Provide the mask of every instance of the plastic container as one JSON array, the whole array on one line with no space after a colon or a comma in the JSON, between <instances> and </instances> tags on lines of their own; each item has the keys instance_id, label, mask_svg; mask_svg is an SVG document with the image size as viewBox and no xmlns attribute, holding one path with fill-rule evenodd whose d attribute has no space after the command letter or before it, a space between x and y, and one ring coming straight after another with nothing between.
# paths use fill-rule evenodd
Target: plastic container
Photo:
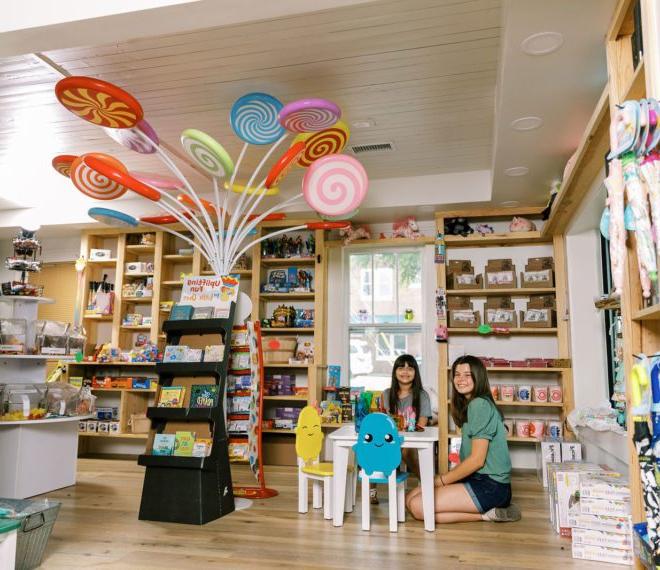
<instances>
[{"instance_id":1,"label":"plastic container","mask_svg":"<svg viewBox=\"0 0 660 570\"><path fill-rule=\"evenodd\" d=\"M146 417L146 414L131 414L128 423L132 433L137 434L144 433L148 433L151 427L151 420Z\"/></svg>"},{"instance_id":2,"label":"plastic container","mask_svg":"<svg viewBox=\"0 0 660 570\"><path fill-rule=\"evenodd\" d=\"M48 540L60 509L60 503L46 499L30 500L4 499L0 498L0 513L6 512L2 509L9 510L9 514L2 517L14 520L20 521L21 526L17 533L16 570L30 570L40 566L44 555Z\"/></svg>"},{"instance_id":3,"label":"plastic container","mask_svg":"<svg viewBox=\"0 0 660 570\"><path fill-rule=\"evenodd\" d=\"M37 353L51 355L67 355L68 336L67 332L69 327L68 323L53 321L41 321L37 323L35 343Z\"/></svg>"},{"instance_id":4,"label":"plastic container","mask_svg":"<svg viewBox=\"0 0 660 570\"><path fill-rule=\"evenodd\" d=\"M2 319L0 322L0 353L7 354L23 354L26 350L27 328L27 321L24 319Z\"/></svg>"},{"instance_id":5,"label":"plastic container","mask_svg":"<svg viewBox=\"0 0 660 570\"><path fill-rule=\"evenodd\" d=\"M46 413L46 408L47 388L46 384L7 384L4 386L3 399L0 405L0 419L7 421L21 421L31 419L37 420L43 418Z\"/></svg>"}]
</instances>

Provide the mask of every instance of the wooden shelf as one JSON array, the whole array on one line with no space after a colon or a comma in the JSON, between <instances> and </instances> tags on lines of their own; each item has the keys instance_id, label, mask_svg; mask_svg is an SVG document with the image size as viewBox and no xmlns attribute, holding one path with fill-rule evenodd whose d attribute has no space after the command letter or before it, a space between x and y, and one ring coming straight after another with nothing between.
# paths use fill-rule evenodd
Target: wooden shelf
<instances>
[{"instance_id":1,"label":"wooden shelf","mask_svg":"<svg viewBox=\"0 0 660 570\"><path fill-rule=\"evenodd\" d=\"M183 281L181 280L165 280L167 281L162 281L161 284L163 287L174 288L178 288L183 286Z\"/></svg>"},{"instance_id":2,"label":"wooden shelf","mask_svg":"<svg viewBox=\"0 0 660 570\"><path fill-rule=\"evenodd\" d=\"M91 432L79 432L79 436L88 437L110 438L125 439L148 439L149 434L118 433L110 434Z\"/></svg>"},{"instance_id":3,"label":"wooden shelf","mask_svg":"<svg viewBox=\"0 0 660 570\"><path fill-rule=\"evenodd\" d=\"M535 438L528 437L508 436L507 439L508 442L517 443L522 443L535 444L541 441ZM458 432L449 432L447 437L461 437L461 434Z\"/></svg>"},{"instance_id":4,"label":"wooden shelf","mask_svg":"<svg viewBox=\"0 0 660 570\"><path fill-rule=\"evenodd\" d=\"M498 406L507 407L530 407L553 408L562 408L564 404L562 403L538 402L523 402L517 401L507 402L499 400L494 401ZM447 403L449 407L452 402L448 401Z\"/></svg>"},{"instance_id":5,"label":"wooden shelf","mask_svg":"<svg viewBox=\"0 0 660 570\"><path fill-rule=\"evenodd\" d=\"M400 246L404 247L425 245L435 243L435 237L421 236L417 239L401 238L365 239L356 240L345 246L343 240L327 240L325 244L329 247L343 247L362 246L385 247L393 247Z\"/></svg>"},{"instance_id":6,"label":"wooden shelf","mask_svg":"<svg viewBox=\"0 0 660 570\"><path fill-rule=\"evenodd\" d=\"M291 333L307 333L312 334L315 332L313 327L287 327L277 328L262 328L261 331L262 335L265 334Z\"/></svg>"},{"instance_id":7,"label":"wooden shelf","mask_svg":"<svg viewBox=\"0 0 660 570\"><path fill-rule=\"evenodd\" d=\"M285 395L276 395L268 396L267 395L263 396L263 400L282 401L298 401L307 402L308 398L307 396Z\"/></svg>"},{"instance_id":8,"label":"wooden shelf","mask_svg":"<svg viewBox=\"0 0 660 570\"><path fill-rule=\"evenodd\" d=\"M293 435L295 434L295 430L293 429L261 429L262 433L279 434Z\"/></svg>"},{"instance_id":9,"label":"wooden shelf","mask_svg":"<svg viewBox=\"0 0 660 570\"><path fill-rule=\"evenodd\" d=\"M314 366L314 364L298 364L278 363L264 363L264 367L267 368L309 368L310 366Z\"/></svg>"},{"instance_id":10,"label":"wooden shelf","mask_svg":"<svg viewBox=\"0 0 660 570\"><path fill-rule=\"evenodd\" d=\"M315 293L313 292L305 293L302 292L298 293L260 293L260 298L263 300L275 300L290 299L294 300L311 299L315 299Z\"/></svg>"},{"instance_id":11,"label":"wooden shelf","mask_svg":"<svg viewBox=\"0 0 660 570\"><path fill-rule=\"evenodd\" d=\"M644 61L642 60L639 64L632 77L631 83L626 90L625 96L623 97L622 101L629 100L638 100L645 97L646 91L646 81Z\"/></svg>"},{"instance_id":12,"label":"wooden shelf","mask_svg":"<svg viewBox=\"0 0 660 570\"><path fill-rule=\"evenodd\" d=\"M502 367L488 367L486 368L488 372L515 373L563 373L571 368L538 367ZM449 371L452 369L450 367L446 369Z\"/></svg>"},{"instance_id":13,"label":"wooden shelf","mask_svg":"<svg viewBox=\"0 0 660 570\"><path fill-rule=\"evenodd\" d=\"M653 321L660 320L660 304L657 304L637 311L633 314L632 321Z\"/></svg>"},{"instance_id":14,"label":"wooden shelf","mask_svg":"<svg viewBox=\"0 0 660 570\"><path fill-rule=\"evenodd\" d=\"M104 392L122 392L143 393L147 393L149 394L156 393L156 390L149 389L117 388L96 388L93 387L89 388L93 391Z\"/></svg>"},{"instance_id":15,"label":"wooden shelf","mask_svg":"<svg viewBox=\"0 0 660 570\"><path fill-rule=\"evenodd\" d=\"M466 237L451 235L445 236L444 240L447 247L484 247L493 246L522 245L542 243L551 241L551 237L543 237L540 231L531 231L529 232L496 233L483 236L473 234Z\"/></svg>"},{"instance_id":16,"label":"wooden shelf","mask_svg":"<svg viewBox=\"0 0 660 570\"><path fill-rule=\"evenodd\" d=\"M234 270L230 271L230 274L235 275L249 277L253 274L251 269L241 269L239 270ZM211 270L202 270L200 275L215 275L215 272Z\"/></svg>"},{"instance_id":17,"label":"wooden shelf","mask_svg":"<svg viewBox=\"0 0 660 570\"><path fill-rule=\"evenodd\" d=\"M452 290L450 289L446 291L447 295L452 296L464 296L479 297L507 295L514 297L525 297L538 294L555 294L557 290L553 287L551 288L516 288L494 289L470 289Z\"/></svg>"},{"instance_id":18,"label":"wooden shelf","mask_svg":"<svg viewBox=\"0 0 660 570\"><path fill-rule=\"evenodd\" d=\"M551 328L509 328L509 335L490 334L484 335L479 334L476 329L458 328L448 328L449 334L470 335L488 337L504 337L512 335L553 335L557 333L557 327L553 327Z\"/></svg>"},{"instance_id":19,"label":"wooden shelf","mask_svg":"<svg viewBox=\"0 0 660 570\"><path fill-rule=\"evenodd\" d=\"M155 273L151 272L139 272L135 273L124 273L124 277L127 278L136 278L153 277Z\"/></svg>"},{"instance_id":20,"label":"wooden shelf","mask_svg":"<svg viewBox=\"0 0 660 570\"><path fill-rule=\"evenodd\" d=\"M144 304L151 303L153 299L153 297L121 297L121 301L123 302L137 304Z\"/></svg>"},{"instance_id":21,"label":"wooden shelf","mask_svg":"<svg viewBox=\"0 0 660 570\"><path fill-rule=\"evenodd\" d=\"M184 262L182 261L192 261L193 258L193 254L164 254L162 259L165 261L177 262L178 261Z\"/></svg>"},{"instance_id":22,"label":"wooden shelf","mask_svg":"<svg viewBox=\"0 0 660 570\"><path fill-rule=\"evenodd\" d=\"M112 321L113 319L113 315L87 315L83 317L84 320L97 321Z\"/></svg>"},{"instance_id":23,"label":"wooden shelf","mask_svg":"<svg viewBox=\"0 0 660 570\"><path fill-rule=\"evenodd\" d=\"M73 362L69 363L69 366L73 365L80 366L103 366L112 367L116 366L135 367L151 366L155 366L156 362L91 362L86 361L82 362Z\"/></svg>"},{"instance_id":24,"label":"wooden shelf","mask_svg":"<svg viewBox=\"0 0 660 570\"><path fill-rule=\"evenodd\" d=\"M103 260L87 260L87 265L94 267L107 267L112 268L116 267L117 259L115 258L110 258Z\"/></svg>"},{"instance_id":25,"label":"wooden shelf","mask_svg":"<svg viewBox=\"0 0 660 570\"><path fill-rule=\"evenodd\" d=\"M154 253L155 251L155 245L126 245L126 251L129 253L139 254Z\"/></svg>"},{"instance_id":26,"label":"wooden shelf","mask_svg":"<svg viewBox=\"0 0 660 570\"><path fill-rule=\"evenodd\" d=\"M314 265L316 261L316 257L290 258L266 258L262 257L261 260L262 265L279 266L284 266L288 265L295 266L303 266Z\"/></svg>"},{"instance_id":27,"label":"wooden shelf","mask_svg":"<svg viewBox=\"0 0 660 570\"><path fill-rule=\"evenodd\" d=\"M120 328L124 330L146 331L151 329L151 325L121 325Z\"/></svg>"}]
</instances>

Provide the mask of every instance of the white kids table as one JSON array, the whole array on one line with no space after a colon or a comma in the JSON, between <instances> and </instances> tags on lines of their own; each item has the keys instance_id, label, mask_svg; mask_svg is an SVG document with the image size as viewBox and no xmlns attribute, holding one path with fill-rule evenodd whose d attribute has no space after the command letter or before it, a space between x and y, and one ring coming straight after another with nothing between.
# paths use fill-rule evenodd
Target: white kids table
<instances>
[{"instance_id":1,"label":"white kids table","mask_svg":"<svg viewBox=\"0 0 660 570\"><path fill-rule=\"evenodd\" d=\"M403 448L418 449L424 520L424 528L428 531L435 531L434 484L434 442L438 442L438 427L426 427L423 432L399 432L404 437ZM333 443L333 462L334 466L333 497L344 497L346 490L347 469L349 454L353 444L357 443L357 435L353 424L341 427L327 436ZM333 526L343 526L344 500L334 500L333 505Z\"/></svg>"},{"instance_id":2,"label":"white kids table","mask_svg":"<svg viewBox=\"0 0 660 570\"><path fill-rule=\"evenodd\" d=\"M4 570L13 570L15 567L15 563L17 543L17 531L21 525L20 521L12 520L0 520L0 567Z\"/></svg>"}]
</instances>

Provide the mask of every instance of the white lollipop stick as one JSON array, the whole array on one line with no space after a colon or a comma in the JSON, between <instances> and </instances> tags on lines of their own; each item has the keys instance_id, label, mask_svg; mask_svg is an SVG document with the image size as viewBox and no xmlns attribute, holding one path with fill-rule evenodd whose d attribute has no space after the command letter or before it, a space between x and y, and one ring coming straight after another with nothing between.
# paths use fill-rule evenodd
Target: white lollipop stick
<instances>
[{"instance_id":1,"label":"white lollipop stick","mask_svg":"<svg viewBox=\"0 0 660 570\"><path fill-rule=\"evenodd\" d=\"M254 171L247 184L244 191L241 196L230 220L228 231L227 239L225 243L225 257L229 257L228 253L232 238L232 233L236 225L236 221L242 212L242 206L248 193L248 190L256 177L265 163L278 146L287 138L288 134L285 133L274 143L262 159ZM231 185L228 191L232 191L233 185Z\"/></svg>"},{"instance_id":2,"label":"white lollipop stick","mask_svg":"<svg viewBox=\"0 0 660 570\"><path fill-rule=\"evenodd\" d=\"M160 231L164 231L181 239L191 245L195 249L199 250L202 256L208 261L210 265L213 265L213 261L209 258L204 248L203 248L197 243L186 236L176 231L161 225L145 222L140 220L140 225L154 228Z\"/></svg>"},{"instance_id":3,"label":"white lollipop stick","mask_svg":"<svg viewBox=\"0 0 660 570\"><path fill-rule=\"evenodd\" d=\"M254 196L258 196L256 200L252 200L252 204L250 206L250 199L245 205L245 209L249 208L245 214L243 215L241 221L237 225L234 235L239 235L249 221L250 216L266 194L266 191L260 192L264 185L266 178L264 178L261 183L257 186L251 200ZM230 249L229 257L231 257L239 245L232 243L232 247Z\"/></svg>"}]
</instances>

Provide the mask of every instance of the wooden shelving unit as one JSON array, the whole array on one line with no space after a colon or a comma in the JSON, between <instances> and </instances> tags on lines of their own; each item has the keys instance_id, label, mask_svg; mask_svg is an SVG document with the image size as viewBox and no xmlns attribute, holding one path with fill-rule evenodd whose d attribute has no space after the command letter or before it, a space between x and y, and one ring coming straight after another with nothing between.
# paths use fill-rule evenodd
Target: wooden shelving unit
<instances>
[{"instance_id":1,"label":"wooden shelving unit","mask_svg":"<svg viewBox=\"0 0 660 570\"><path fill-rule=\"evenodd\" d=\"M325 363L326 259L326 244L324 231L318 229L314 232L315 244L315 255L307 257L274 258L272 257L262 258L260 247L253 251L253 272L252 289L253 319L271 318L273 307L282 304L304 308L315 308L315 326L307 328L288 327L284 328L261 328L264 345L275 335L290 336L302 336L314 342L314 364L264 363L265 374L290 373L299 373L307 376L308 396L304 397L288 396L264 396L265 417L268 417L268 407L280 405L301 407L308 402L321 401L322 367ZM313 293L269 293L261 292L261 285L265 282L267 270L288 267L314 268ZM264 464L296 465L293 430L279 429L263 429ZM259 229L259 236L284 228L302 224L305 220L285 220L274 222L266 222Z\"/></svg>"},{"instance_id":2,"label":"wooden shelving unit","mask_svg":"<svg viewBox=\"0 0 660 570\"><path fill-rule=\"evenodd\" d=\"M447 290L446 264L436 264L437 287L446 291L447 296L466 296L477 298L504 295L520 298L541 294L555 296L558 322L554 328L510 328L508 334L498 334L480 335L476 329L448 328L449 342L455 337L463 338L478 337L491 339L495 342L515 342L510 338L535 337L555 337L557 346L557 358L570 359L569 323L563 317L566 313L567 288L564 239L560 236L545 232L544 228L539 231L512 233L498 233L485 235L455 236L445 236L446 259L452 259L451 253L454 248L521 247L529 248L529 257L535 257L538 246L551 246L555 265L555 286L543 288L515 288ZM559 419L564 420L573 407L572 368L488 367L489 374L513 374L517 376L533 375L542 382L548 380L538 375L549 374L555 383L562 384L564 399L562 404L529 402L497 402L504 410L551 414L557 413ZM480 209L440 212L436 213L437 232L444 234L444 218L465 217L471 222L509 219L514 215L538 218L541 212L541 208L529 207L512 209ZM438 384L439 409L448 409L451 378L448 343L439 343L439 355ZM449 430L449 421L439 421L439 472L444 473L448 468L448 438L458 433ZM536 443L536 439L510 436L507 440L513 443ZM507 256L494 251L493 257ZM447 320L440 320L438 324L447 326Z\"/></svg>"},{"instance_id":3,"label":"wooden shelving unit","mask_svg":"<svg viewBox=\"0 0 660 570\"><path fill-rule=\"evenodd\" d=\"M660 303L652 306L633 312L632 321L656 321L660 320Z\"/></svg>"}]
</instances>

